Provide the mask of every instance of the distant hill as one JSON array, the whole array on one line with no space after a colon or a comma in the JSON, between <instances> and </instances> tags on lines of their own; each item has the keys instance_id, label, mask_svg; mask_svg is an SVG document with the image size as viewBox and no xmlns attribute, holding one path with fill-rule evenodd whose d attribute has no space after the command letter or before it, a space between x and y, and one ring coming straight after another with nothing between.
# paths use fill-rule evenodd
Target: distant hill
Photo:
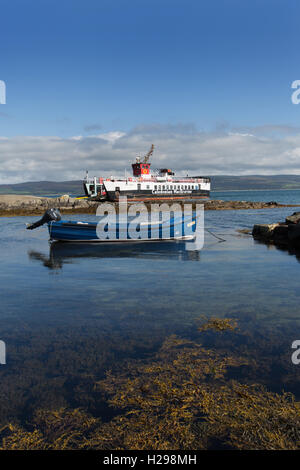
<instances>
[{"instance_id":1,"label":"distant hill","mask_svg":"<svg viewBox=\"0 0 300 470\"><path fill-rule=\"evenodd\" d=\"M4 185L0 185L0 194L19 194L41 196L50 196L67 194L78 195L83 195L83 188L82 181L67 181L59 182L43 181L38 182L29 182L17 184Z\"/></svg>"},{"instance_id":2,"label":"distant hill","mask_svg":"<svg viewBox=\"0 0 300 470\"><path fill-rule=\"evenodd\" d=\"M219 175L211 177L212 183L212 191L235 190L256 190L261 189L259 190L267 189L271 190L282 189L300 189L300 175L272 175L264 176L260 175L240 176L228 176Z\"/></svg>"},{"instance_id":3,"label":"distant hill","mask_svg":"<svg viewBox=\"0 0 300 470\"><path fill-rule=\"evenodd\" d=\"M213 191L236 190L242 190L287 189L300 189L300 175L279 175L263 176L259 175L243 176L230 176L218 175L216 176L211 176ZM79 195L83 195L82 181L73 181L53 182L49 181L31 182L16 184L0 185L0 194L18 194L44 196L60 195L64 194Z\"/></svg>"}]
</instances>

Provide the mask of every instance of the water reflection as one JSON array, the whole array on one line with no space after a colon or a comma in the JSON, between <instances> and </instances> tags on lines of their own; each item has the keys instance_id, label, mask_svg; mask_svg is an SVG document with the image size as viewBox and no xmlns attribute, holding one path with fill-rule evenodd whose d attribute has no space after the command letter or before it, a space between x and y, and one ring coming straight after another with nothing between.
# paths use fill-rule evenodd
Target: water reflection
<instances>
[{"instance_id":1,"label":"water reflection","mask_svg":"<svg viewBox=\"0 0 300 470\"><path fill-rule=\"evenodd\" d=\"M182 241L162 241L158 242L142 242L120 243L116 242L103 244L83 243L71 243L55 242L50 245L49 255L33 250L28 251L28 255L31 260L39 261L46 267L50 269L61 269L65 263L72 263L72 260L80 258L129 258L152 259L173 259L183 261L200 261L200 251L192 251L186 250L186 242Z\"/></svg>"},{"instance_id":2,"label":"water reflection","mask_svg":"<svg viewBox=\"0 0 300 470\"><path fill-rule=\"evenodd\" d=\"M53 243L49 248L42 230L24 238L24 219L8 220L1 236L1 338L8 346L8 364L0 369L0 423L16 420L30 422L33 411L40 408L80 407L105 420L108 413L95 390L94 384L103 378L105 371L118 368L122 370L129 359L141 361L153 355L171 334L201 342L204 347L214 349L225 355L228 351L236 357L249 356L249 365L230 377L238 380L262 383L276 391L287 390L299 395L299 368L291 363L291 344L300 334L299 305L299 265L293 258L275 247L270 251L261 245L254 244L252 237L236 235L235 228L251 228L253 223L266 221L266 212L225 211L206 215L208 228L214 227L215 233L226 239L226 243L217 243L208 233L205 246L201 253L186 250L186 243L181 241L163 242L96 244ZM215 334L209 331L199 336L196 319L202 316L235 318L240 328L234 333ZM276 221L291 213L282 211L268 212L268 221ZM200 259L201 263L183 263Z\"/></svg>"},{"instance_id":3,"label":"water reflection","mask_svg":"<svg viewBox=\"0 0 300 470\"><path fill-rule=\"evenodd\" d=\"M261 240L254 240L254 243L258 245L263 245L267 246L268 250L277 250L288 253L289 255L294 256L295 256L298 262L300 263L300 248L291 244L283 245L276 245L273 243Z\"/></svg>"}]
</instances>

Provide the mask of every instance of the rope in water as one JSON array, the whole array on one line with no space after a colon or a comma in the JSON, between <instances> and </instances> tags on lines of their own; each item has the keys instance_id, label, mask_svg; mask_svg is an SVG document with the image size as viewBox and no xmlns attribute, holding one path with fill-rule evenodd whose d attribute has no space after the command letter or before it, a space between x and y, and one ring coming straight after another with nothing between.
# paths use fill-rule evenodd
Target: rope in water
<instances>
[{"instance_id":1,"label":"rope in water","mask_svg":"<svg viewBox=\"0 0 300 470\"><path fill-rule=\"evenodd\" d=\"M226 240L218 236L206 228L205 229L206 231L219 240L223 242L227 241Z\"/></svg>"}]
</instances>

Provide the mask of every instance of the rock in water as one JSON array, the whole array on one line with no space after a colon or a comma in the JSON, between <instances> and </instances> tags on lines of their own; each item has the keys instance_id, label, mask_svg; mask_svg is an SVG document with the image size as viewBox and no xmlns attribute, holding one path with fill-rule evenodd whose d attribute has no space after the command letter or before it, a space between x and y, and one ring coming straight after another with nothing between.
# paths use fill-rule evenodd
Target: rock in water
<instances>
[{"instance_id":1,"label":"rock in water","mask_svg":"<svg viewBox=\"0 0 300 470\"><path fill-rule=\"evenodd\" d=\"M255 239L261 240L267 243L273 243L280 246L291 246L296 247L300 246L300 212L294 212L291 216L287 217L285 223L265 224L257 224L253 226L252 234Z\"/></svg>"},{"instance_id":2,"label":"rock in water","mask_svg":"<svg viewBox=\"0 0 300 470\"><path fill-rule=\"evenodd\" d=\"M288 238L289 226L285 224L283 225L278 225L274 228L272 236L273 240L275 244L284 244L284 245L288 243Z\"/></svg>"},{"instance_id":3,"label":"rock in water","mask_svg":"<svg viewBox=\"0 0 300 470\"><path fill-rule=\"evenodd\" d=\"M300 212L294 212L292 215L287 217L286 220L286 224L299 224L300 222Z\"/></svg>"},{"instance_id":4,"label":"rock in water","mask_svg":"<svg viewBox=\"0 0 300 470\"><path fill-rule=\"evenodd\" d=\"M267 240L272 239L274 231L275 228L279 226L279 225L280 224L277 223L273 224L258 224L254 225L252 232L253 237L256 238L262 238Z\"/></svg>"},{"instance_id":5,"label":"rock in water","mask_svg":"<svg viewBox=\"0 0 300 470\"><path fill-rule=\"evenodd\" d=\"M300 239L300 224L290 224L288 227L288 240L293 243L299 243Z\"/></svg>"}]
</instances>

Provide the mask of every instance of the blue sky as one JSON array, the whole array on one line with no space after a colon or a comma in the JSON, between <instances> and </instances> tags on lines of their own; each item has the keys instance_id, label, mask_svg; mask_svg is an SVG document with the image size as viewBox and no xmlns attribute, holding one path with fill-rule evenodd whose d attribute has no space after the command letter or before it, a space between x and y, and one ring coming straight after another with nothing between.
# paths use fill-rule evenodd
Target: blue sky
<instances>
[{"instance_id":1,"label":"blue sky","mask_svg":"<svg viewBox=\"0 0 300 470\"><path fill-rule=\"evenodd\" d=\"M0 34L0 80L5 80L7 88L7 103L0 106L0 136L12 139L11 161L20 159L21 147L15 145L15 140L22 136L53 136L67 140L77 135L84 139L91 135L140 135L147 129L147 136L155 129L172 130L171 134L205 133L213 139L218 133L266 136L262 129L267 129L268 139L287 139L287 134L298 135L300 107L291 103L291 82L300 78L298 54L299 34L298 20L300 11L297 0L100 0L2 0L0 4L1 25ZM244 172L249 170L237 167L235 160L226 168L226 161L222 173ZM263 172L296 171L296 168L275 167L264 165ZM218 174L220 167L218 160L207 170ZM168 158L167 151L158 149L158 159ZM148 138L141 141L141 151L147 152ZM11 176L12 180L20 180L21 167ZM99 162L106 159L99 146ZM35 152L42 152L42 148L36 146L28 158ZM38 174L26 173L26 177L38 178ZM90 154L92 164L97 166L94 155ZM199 168L206 162L199 156ZM191 165L196 168L192 156ZM66 176L75 177L75 172ZM253 173L256 168L248 168Z\"/></svg>"}]
</instances>

